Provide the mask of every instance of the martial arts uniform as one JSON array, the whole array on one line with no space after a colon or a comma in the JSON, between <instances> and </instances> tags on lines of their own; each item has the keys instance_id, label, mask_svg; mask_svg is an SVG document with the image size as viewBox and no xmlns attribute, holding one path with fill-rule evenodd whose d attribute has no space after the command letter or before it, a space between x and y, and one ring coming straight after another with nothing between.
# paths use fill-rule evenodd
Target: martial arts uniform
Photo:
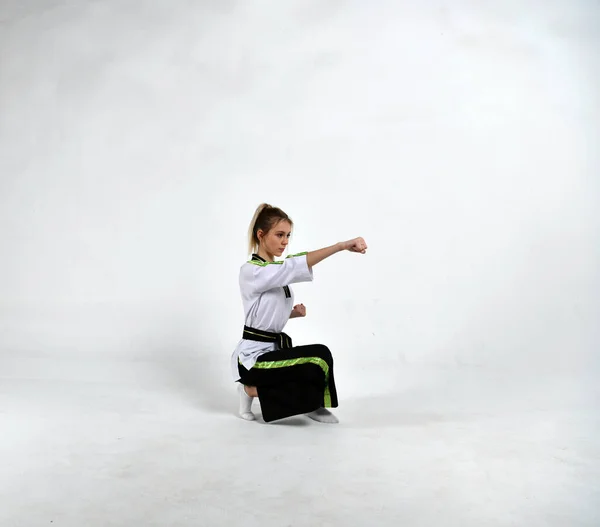
<instances>
[{"instance_id":1,"label":"martial arts uniform","mask_svg":"<svg viewBox=\"0 0 600 527\"><path fill-rule=\"evenodd\" d=\"M307 263L307 252L288 256L284 261L268 262L256 254L240 268L239 282L245 316L245 323L242 337L232 355L232 373L234 380L248 386L256 386L264 420L268 422L290 416L308 413L320 408L334 408L338 406L337 394L334 381L333 358L328 348L321 344L292 347L292 340L283 330L291 314L294 303L294 295L289 284L312 281L313 274Z\"/></svg>"}]
</instances>

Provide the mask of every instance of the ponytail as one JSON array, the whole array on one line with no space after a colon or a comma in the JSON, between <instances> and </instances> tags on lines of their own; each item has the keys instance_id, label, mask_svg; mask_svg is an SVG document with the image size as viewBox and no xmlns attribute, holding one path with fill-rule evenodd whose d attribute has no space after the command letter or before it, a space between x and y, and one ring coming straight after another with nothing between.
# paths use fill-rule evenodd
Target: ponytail
<instances>
[{"instance_id":1,"label":"ponytail","mask_svg":"<svg viewBox=\"0 0 600 527\"><path fill-rule=\"evenodd\" d=\"M259 217L266 208L270 207L270 205L266 203L261 203L256 209L253 217L250 223L248 231L248 253L251 254L255 253L258 249L259 242L256 235L256 231L259 229L255 229Z\"/></svg>"}]
</instances>

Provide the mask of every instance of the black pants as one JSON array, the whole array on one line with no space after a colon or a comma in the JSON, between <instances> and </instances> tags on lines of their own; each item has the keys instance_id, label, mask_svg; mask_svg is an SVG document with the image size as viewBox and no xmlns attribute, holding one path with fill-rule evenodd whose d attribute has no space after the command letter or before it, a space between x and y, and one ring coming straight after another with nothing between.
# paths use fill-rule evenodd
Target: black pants
<instances>
[{"instance_id":1,"label":"black pants","mask_svg":"<svg viewBox=\"0 0 600 527\"><path fill-rule=\"evenodd\" d=\"M338 406L337 393L334 380L333 358L329 349L321 343L268 352L260 356L254 366L249 370L239 363L240 383L249 386L256 386L264 421L268 422L313 411L321 407L334 408Z\"/></svg>"}]
</instances>

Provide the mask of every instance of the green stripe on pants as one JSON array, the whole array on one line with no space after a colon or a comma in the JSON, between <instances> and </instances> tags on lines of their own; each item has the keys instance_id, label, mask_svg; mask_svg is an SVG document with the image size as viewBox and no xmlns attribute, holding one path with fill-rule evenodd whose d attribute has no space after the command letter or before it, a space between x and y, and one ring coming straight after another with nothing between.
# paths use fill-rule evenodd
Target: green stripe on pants
<instances>
[{"instance_id":1,"label":"green stripe on pants","mask_svg":"<svg viewBox=\"0 0 600 527\"><path fill-rule=\"evenodd\" d=\"M331 407L331 400L329 388L329 367L325 360L318 357L301 357L299 358L268 362L256 362L254 368L260 369L283 368L302 364L311 363L318 365L323 369L325 375L326 385L324 395L324 407L328 408Z\"/></svg>"}]
</instances>

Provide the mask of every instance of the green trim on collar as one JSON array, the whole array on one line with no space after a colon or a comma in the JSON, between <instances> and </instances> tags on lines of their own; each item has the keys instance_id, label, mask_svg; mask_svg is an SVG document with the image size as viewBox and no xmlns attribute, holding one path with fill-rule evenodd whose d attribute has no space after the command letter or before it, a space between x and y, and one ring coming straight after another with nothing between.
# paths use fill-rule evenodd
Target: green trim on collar
<instances>
[{"instance_id":1,"label":"green trim on collar","mask_svg":"<svg viewBox=\"0 0 600 527\"><path fill-rule=\"evenodd\" d=\"M254 260L249 260L247 263L253 264L258 266L265 267L268 265L277 264L275 265L279 264L279 265L283 264L283 261L267 262L266 260L265 262Z\"/></svg>"},{"instance_id":2,"label":"green trim on collar","mask_svg":"<svg viewBox=\"0 0 600 527\"><path fill-rule=\"evenodd\" d=\"M279 261L269 262L252 259L247 262L258 266L264 267L272 264L279 265L283 264L283 261ZM285 258L287 259L288 258L304 256L308 254L308 252L302 252L297 254L289 255Z\"/></svg>"}]
</instances>

